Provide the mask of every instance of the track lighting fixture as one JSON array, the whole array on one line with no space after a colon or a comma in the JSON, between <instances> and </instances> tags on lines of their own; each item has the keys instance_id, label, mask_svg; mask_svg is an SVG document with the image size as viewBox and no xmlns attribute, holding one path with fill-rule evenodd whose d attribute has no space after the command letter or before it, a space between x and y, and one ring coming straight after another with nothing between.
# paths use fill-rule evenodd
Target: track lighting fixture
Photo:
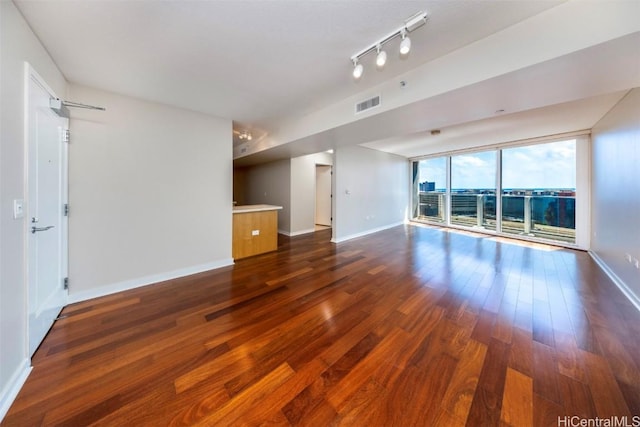
<instances>
[{"instance_id":1,"label":"track lighting fixture","mask_svg":"<svg viewBox=\"0 0 640 427\"><path fill-rule=\"evenodd\" d=\"M243 132L239 134L238 138L241 140L245 140L250 141L252 140L252 135L250 132L244 131Z\"/></svg>"},{"instance_id":2,"label":"track lighting fixture","mask_svg":"<svg viewBox=\"0 0 640 427\"><path fill-rule=\"evenodd\" d=\"M352 62L354 63L353 76L355 79L359 79L362 76L363 72L363 65L357 62L359 61L355 60Z\"/></svg>"},{"instance_id":3,"label":"track lighting fixture","mask_svg":"<svg viewBox=\"0 0 640 427\"><path fill-rule=\"evenodd\" d=\"M411 41L408 34L426 23L427 17L427 12L419 12L406 20L403 26L384 37L371 45L351 56L351 60L354 66L353 75L354 79L359 79L363 73L363 65L358 61L366 54L375 50L377 55L376 58L376 64L378 68L382 68L386 63L387 57L387 53L382 49L384 44L399 36L401 37L400 48L400 55L404 56L408 54L411 48Z\"/></svg>"}]
</instances>

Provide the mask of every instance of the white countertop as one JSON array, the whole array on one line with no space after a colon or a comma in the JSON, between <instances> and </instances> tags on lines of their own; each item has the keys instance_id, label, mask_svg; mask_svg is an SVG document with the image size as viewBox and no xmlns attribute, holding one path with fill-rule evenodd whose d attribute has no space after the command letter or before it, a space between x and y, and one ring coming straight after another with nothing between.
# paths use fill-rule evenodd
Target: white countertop
<instances>
[{"instance_id":1,"label":"white countertop","mask_svg":"<svg viewBox=\"0 0 640 427\"><path fill-rule=\"evenodd\" d=\"M233 207L233 213L244 213L264 211L278 210L282 209L282 206L278 206L265 204L257 204L255 205L242 205Z\"/></svg>"}]
</instances>

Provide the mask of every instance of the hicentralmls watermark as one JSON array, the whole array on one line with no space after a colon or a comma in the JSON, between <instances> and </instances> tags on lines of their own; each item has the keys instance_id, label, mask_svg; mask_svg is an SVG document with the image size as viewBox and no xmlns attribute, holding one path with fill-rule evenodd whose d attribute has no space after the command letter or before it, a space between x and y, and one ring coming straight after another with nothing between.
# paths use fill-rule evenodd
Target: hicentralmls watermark
<instances>
[{"instance_id":1,"label":"hicentralmls watermark","mask_svg":"<svg viewBox=\"0 0 640 427\"><path fill-rule=\"evenodd\" d=\"M636 415L637 416L614 416L606 418L585 418L578 416L558 416L558 427L640 427L640 416Z\"/></svg>"}]
</instances>

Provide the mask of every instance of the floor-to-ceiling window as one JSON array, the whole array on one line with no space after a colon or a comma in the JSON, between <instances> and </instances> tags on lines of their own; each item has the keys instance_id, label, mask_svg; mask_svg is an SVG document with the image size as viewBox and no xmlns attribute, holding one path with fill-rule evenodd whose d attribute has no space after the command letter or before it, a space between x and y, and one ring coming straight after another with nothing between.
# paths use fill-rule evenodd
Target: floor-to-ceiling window
<instances>
[{"instance_id":1,"label":"floor-to-ceiling window","mask_svg":"<svg viewBox=\"0 0 640 427\"><path fill-rule=\"evenodd\" d=\"M413 219L457 227L466 227L530 239L542 239L572 244L577 243L576 223L588 224L588 214L576 201L576 189L578 180L588 181L584 172L587 166L579 166L579 148L589 143L587 136L538 142L527 145L504 145L491 150L473 151L454 153L413 160L414 200ZM589 206L582 201L582 206Z\"/></svg>"},{"instance_id":2,"label":"floor-to-ceiling window","mask_svg":"<svg viewBox=\"0 0 640 427\"><path fill-rule=\"evenodd\" d=\"M414 163L414 185L415 189L414 196L414 217L424 220L440 223L446 222L446 201L447 179L447 157L438 157L421 160Z\"/></svg>"},{"instance_id":3,"label":"floor-to-ceiling window","mask_svg":"<svg viewBox=\"0 0 640 427\"><path fill-rule=\"evenodd\" d=\"M568 140L527 146L502 149L502 229L503 233L526 235L575 243L575 202L576 180L576 140Z\"/></svg>"},{"instance_id":4,"label":"floor-to-ceiling window","mask_svg":"<svg viewBox=\"0 0 640 427\"><path fill-rule=\"evenodd\" d=\"M463 226L477 227L496 231L496 150L462 154L451 157L451 224Z\"/></svg>"}]
</instances>

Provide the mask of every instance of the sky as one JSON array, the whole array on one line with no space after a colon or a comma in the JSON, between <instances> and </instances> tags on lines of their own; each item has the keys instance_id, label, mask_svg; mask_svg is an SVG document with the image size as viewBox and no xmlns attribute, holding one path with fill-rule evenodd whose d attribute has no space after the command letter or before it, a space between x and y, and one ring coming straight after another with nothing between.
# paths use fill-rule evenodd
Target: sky
<instances>
[{"instance_id":1,"label":"sky","mask_svg":"<svg viewBox=\"0 0 640 427\"><path fill-rule=\"evenodd\" d=\"M560 189L575 189L576 176L575 165L575 140L565 141L502 149L503 164L502 175L504 189L533 189L537 188ZM452 156L452 189L468 189L495 188L496 151L464 154ZM421 160L419 167L419 182L430 181L436 181L436 189L444 189L446 185L446 163L444 158Z\"/></svg>"}]
</instances>

